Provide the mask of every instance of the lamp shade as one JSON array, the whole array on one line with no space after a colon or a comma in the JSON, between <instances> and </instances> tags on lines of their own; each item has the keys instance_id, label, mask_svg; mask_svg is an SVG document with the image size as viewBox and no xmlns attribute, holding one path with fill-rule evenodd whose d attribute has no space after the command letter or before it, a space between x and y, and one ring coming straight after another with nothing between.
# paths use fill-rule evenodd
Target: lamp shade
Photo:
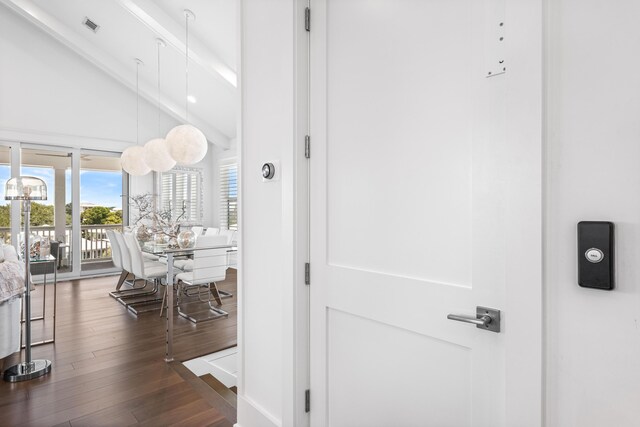
<instances>
[{"instance_id":1,"label":"lamp shade","mask_svg":"<svg viewBox=\"0 0 640 427\"><path fill-rule=\"evenodd\" d=\"M166 137L166 141L171 157L176 161L178 165L191 165L200 161L206 156L208 145L205 135L200 130L193 126L185 124L177 126L170 130Z\"/></svg>"},{"instance_id":2,"label":"lamp shade","mask_svg":"<svg viewBox=\"0 0 640 427\"><path fill-rule=\"evenodd\" d=\"M153 171L160 172L165 172L176 166L176 161L171 156L165 139L160 138L156 138L147 142L144 146L144 161Z\"/></svg>"},{"instance_id":3,"label":"lamp shade","mask_svg":"<svg viewBox=\"0 0 640 427\"><path fill-rule=\"evenodd\" d=\"M6 182L5 189L5 200L47 200L47 187L45 182L40 178L29 176L22 176L11 178Z\"/></svg>"},{"instance_id":4,"label":"lamp shade","mask_svg":"<svg viewBox=\"0 0 640 427\"><path fill-rule=\"evenodd\" d=\"M124 150L121 156L121 165L124 170L131 175L140 176L148 174L151 170L144 160L144 147L140 146L132 146Z\"/></svg>"}]
</instances>

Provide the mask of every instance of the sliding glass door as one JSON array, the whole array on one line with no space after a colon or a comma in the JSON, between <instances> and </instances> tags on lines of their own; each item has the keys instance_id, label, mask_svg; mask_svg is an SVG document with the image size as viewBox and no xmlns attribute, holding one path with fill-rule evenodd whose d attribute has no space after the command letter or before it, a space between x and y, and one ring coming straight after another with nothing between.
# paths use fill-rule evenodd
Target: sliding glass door
<instances>
[{"instance_id":1,"label":"sliding glass door","mask_svg":"<svg viewBox=\"0 0 640 427\"><path fill-rule=\"evenodd\" d=\"M120 164L119 155L104 153L82 151L80 157L80 201L81 243L82 247L81 262L81 270L83 274L93 274L115 268L111 256L111 247L107 235L107 229L122 230L123 222L123 194L126 194L123 187L123 174Z\"/></svg>"},{"instance_id":2,"label":"sliding glass door","mask_svg":"<svg viewBox=\"0 0 640 427\"><path fill-rule=\"evenodd\" d=\"M23 236L22 206L20 202L4 202L4 187L7 179L13 176L26 175L39 177L47 183L48 195L47 201L32 202L30 222L30 232L40 240L56 240L61 242L60 259L58 273L62 279L87 275L107 273L115 269L111 256L111 246L106 234L109 229L121 229L127 218L128 182L120 167L119 153L115 153L7 142L0 141L0 240L18 247Z\"/></svg>"},{"instance_id":3,"label":"sliding glass door","mask_svg":"<svg viewBox=\"0 0 640 427\"><path fill-rule=\"evenodd\" d=\"M60 251L59 273L69 273L73 271L72 255L74 251L74 243L72 237L72 220L73 214L71 174L72 154L69 150L55 150L39 148L34 146L26 146L21 149L21 175L34 176L43 179L47 185L48 199L43 201L32 202L31 206L30 227L30 233L42 239L55 240L61 242Z\"/></svg>"}]
</instances>

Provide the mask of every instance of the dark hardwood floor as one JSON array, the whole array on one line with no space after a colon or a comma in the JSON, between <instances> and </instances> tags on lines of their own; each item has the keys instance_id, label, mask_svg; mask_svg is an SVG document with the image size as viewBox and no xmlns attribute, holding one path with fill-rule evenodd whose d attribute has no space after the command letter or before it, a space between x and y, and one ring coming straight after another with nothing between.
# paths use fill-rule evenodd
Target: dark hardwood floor
<instances>
[{"instance_id":1,"label":"dark hardwood floor","mask_svg":"<svg viewBox=\"0 0 640 427\"><path fill-rule=\"evenodd\" d=\"M229 403L229 396L222 396L183 366L180 362L236 345L236 272L230 268L226 281L219 283L219 288L233 293L235 297L223 299L223 309L229 313L228 317L195 324L175 315L174 351L176 362L164 363L165 323L157 311L134 316L107 293L115 288L116 276L58 283L57 335L55 344L33 347L33 359L46 358L53 362L52 372L46 376L26 382L14 383L0 382L0 426L118 426L137 425L160 426L167 425L190 426L232 426L236 418L235 407ZM50 321L45 324L33 322L34 342L50 332ZM42 284L33 294L33 316L40 314L42 301ZM23 356L17 353L5 359L5 368L19 362ZM47 301L53 297L52 286L47 286Z\"/></svg>"}]
</instances>

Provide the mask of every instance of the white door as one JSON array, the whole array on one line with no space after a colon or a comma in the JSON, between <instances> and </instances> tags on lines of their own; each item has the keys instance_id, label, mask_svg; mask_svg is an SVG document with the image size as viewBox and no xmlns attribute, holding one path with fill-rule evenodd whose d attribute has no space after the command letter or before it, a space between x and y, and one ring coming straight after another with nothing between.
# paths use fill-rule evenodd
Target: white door
<instances>
[{"instance_id":1,"label":"white door","mask_svg":"<svg viewBox=\"0 0 640 427\"><path fill-rule=\"evenodd\" d=\"M311 394L311 426L323 426L541 426L541 85L541 2L531 0L311 0ZM450 313L475 317L477 305L501 310L501 331L497 333L446 318Z\"/></svg>"}]
</instances>

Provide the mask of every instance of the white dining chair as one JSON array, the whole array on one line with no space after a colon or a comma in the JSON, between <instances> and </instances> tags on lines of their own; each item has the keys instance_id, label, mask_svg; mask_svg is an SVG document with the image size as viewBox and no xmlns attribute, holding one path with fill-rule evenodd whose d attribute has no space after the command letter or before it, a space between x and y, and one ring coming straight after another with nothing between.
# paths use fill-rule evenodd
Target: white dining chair
<instances>
[{"instance_id":1,"label":"white dining chair","mask_svg":"<svg viewBox=\"0 0 640 427\"><path fill-rule=\"evenodd\" d=\"M220 228L214 227L207 227L205 231L205 235L208 236L214 235L218 235L220 231Z\"/></svg>"},{"instance_id":2,"label":"white dining chair","mask_svg":"<svg viewBox=\"0 0 640 427\"><path fill-rule=\"evenodd\" d=\"M217 236L200 236L196 244L196 248L207 248L194 251L191 269L180 273L176 275L176 281L178 285L178 313L196 324L200 320L210 320L229 315L226 311L219 308L222 304L222 299L216 283L225 280L227 267L227 252L228 248L224 245L217 247L224 240ZM193 313L187 313L181 309L181 299L183 295L189 296L189 290L195 289L200 301L208 304L209 309L214 315L209 314L206 318L200 319ZM202 290L206 290L207 297L206 301L201 300ZM216 302L217 306L212 305L212 301Z\"/></svg>"},{"instance_id":3,"label":"white dining chair","mask_svg":"<svg viewBox=\"0 0 640 427\"><path fill-rule=\"evenodd\" d=\"M115 298L124 305L128 306L128 300L124 298L141 297L151 295L157 292L157 289L146 289L148 283L145 281L141 287L135 287L137 279L133 271L130 252L128 246L126 245L123 233L114 230L113 233L114 240L120 253L120 259L123 272L126 272L127 276L132 276L132 280L126 280L124 281L132 287L129 289L117 289L109 293L109 295Z\"/></svg>"},{"instance_id":4,"label":"white dining chair","mask_svg":"<svg viewBox=\"0 0 640 427\"><path fill-rule=\"evenodd\" d=\"M236 232L235 230L223 229L224 230L220 230L219 235L224 236L228 239L227 240L226 244L230 245L235 240Z\"/></svg>"},{"instance_id":5,"label":"white dining chair","mask_svg":"<svg viewBox=\"0 0 640 427\"><path fill-rule=\"evenodd\" d=\"M120 276L117 283L116 290L117 292L121 288L128 276L129 276L130 272L124 268L122 261L122 256L120 246L115 236L115 231L108 229L106 233L110 243L111 251L111 257L114 264L121 272Z\"/></svg>"},{"instance_id":6,"label":"white dining chair","mask_svg":"<svg viewBox=\"0 0 640 427\"><path fill-rule=\"evenodd\" d=\"M135 279L142 279L145 283L144 289L147 283L152 283L152 287L149 291L132 295L131 298L136 298L132 301L122 296L117 299L126 306L131 311L138 315L140 307L160 302L163 300L158 295L159 285L161 284L162 278L166 276L167 270L167 265L157 261L150 261L143 258L142 253L134 235L129 233L120 236L123 242L122 250L125 267L130 267ZM137 297L154 296L153 298L140 300ZM128 255L130 265L125 261Z\"/></svg>"}]
</instances>

